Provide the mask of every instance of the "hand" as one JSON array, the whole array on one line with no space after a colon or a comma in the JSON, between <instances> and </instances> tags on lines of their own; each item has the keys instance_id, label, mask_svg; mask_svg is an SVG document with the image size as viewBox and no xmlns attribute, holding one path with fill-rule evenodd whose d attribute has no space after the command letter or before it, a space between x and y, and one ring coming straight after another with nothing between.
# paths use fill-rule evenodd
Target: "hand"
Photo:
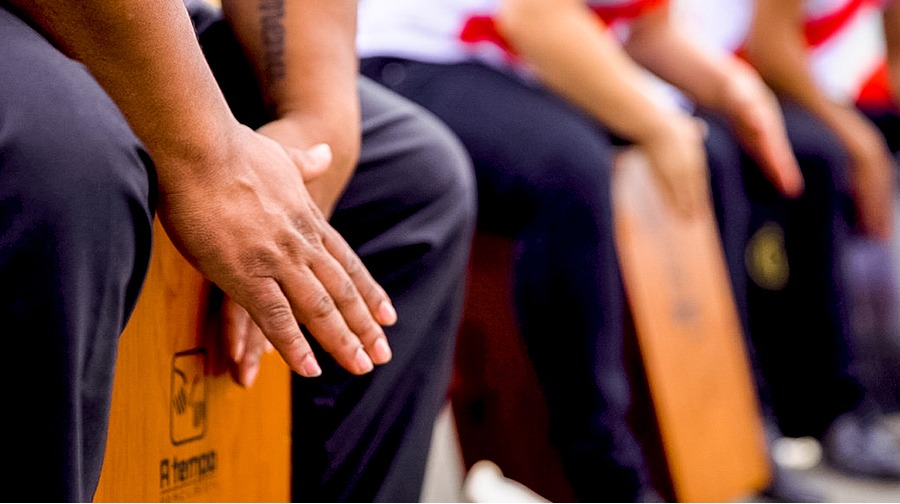
<instances>
[{"instance_id":1,"label":"hand","mask_svg":"<svg viewBox=\"0 0 900 504\"><path fill-rule=\"evenodd\" d=\"M777 100L774 95L753 70L745 66L742 71L731 74L730 83L723 97L723 111L730 121L740 141L748 153L754 158L765 175L782 194L789 197L797 197L802 193L804 185L802 175L786 134L784 122Z\"/></svg>"},{"instance_id":2,"label":"hand","mask_svg":"<svg viewBox=\"0 0 900 504\"><path fill-rule=\"evenodd\" d=\"M245 387L250 387L255 381L260 369L260 363L262 354L272 352L274 348L244 308L225 296L222 312L224 325L223 329L228 355L231 362L231 369L234 381Z\"/></svg>"},{"instance_id":3,"label":"hand","mask_svg":"<svg viewBox=\"0 0 900 504\"><path fill-rule=\"evenodd\" d=\"M330 161L327 149L287 150L271 140L236 123L215 156L198 157L186 168L172 171L184 174L160 187L160 218L178 249L204 274L244 308L292 369L303 376L318 376L320 368L298 324L304 324L323 348L351 373L363 374L392 357L381 325L394 324L397 316L386 293L374 280L344 240L327 222L304 188L303 173L319 173Z\"/></svg>"},{"instance_id":4,"label":"hand","mask_svg":"<svg viewBox=\"0 0 900 504\"><path fill-rule=\"evenodd\" d=\"M697 215L704 206L709 193L708 173L704 143L706 126L702 121L681 113L676 113L664 118L664 127L651 137L637 143L646 153L651 167L660 184L665 197L677 212L687 217Z\"/></svg>"},{"instance_id":5,"label":"hand","mask_svg":"<svg viewBox=\"0 0 900 504\"><path fill-rule=\"evenodd\" d=\"M310 195L319 208L326 216L330 215L354 172L358 161L360 145L360 133L358 128L348 127L339 134L328 134L320 131L322 127L316 123L309 124L308 118L288 115L270 122L258 129L258 132L276 141L285 148L295 148L309 145L326 137L335 149L331 164L326 172L312 177L304 173L304 181Z\"/></svg>"},{"instance_id":6,"label":"hand","mask_svg":"<svg viewBox=\"0 0 900 504\"><path fill-rule=\"evenodd\" d=\"M892 235L893 227L894 163L882 135L869 121L854 111L847 110L846 116L841 119L842 128L839 135L849 153L851 163L849 177L851 190L857 210L858 220L862 231L874 237L888 238Z\"/></svg>"},{"instance_id":7,"label":"hand","mask_svg":"<svg viewBox=\"0 0 900 504\"><path fill-rule=\"evenodd\" d=\"M259 371L263 350L273 348L244 308L231 300L226 296L222 311L224 336L229 343L229 356L235 381L246 388L252 386ZM312 147L311 152L321 151L318 156L329 156L333 161L329 164L321 164L321 170L313 171L308 168L310 164L301 159L295 160L295 165L302 167L301 176L312 199L325 215L330 214L355 168L356 154L351 155L349 161L341 164L350 166L349 170L336 168L332 152L327 144L320 144ZM314 135L304 127L303 122L292 117L282 117L259 128L257 132L275 140L294 156L311 154L292 147L308 144ZM351 150L344 146L343 152Z\"/></svg>"}]
</instances>

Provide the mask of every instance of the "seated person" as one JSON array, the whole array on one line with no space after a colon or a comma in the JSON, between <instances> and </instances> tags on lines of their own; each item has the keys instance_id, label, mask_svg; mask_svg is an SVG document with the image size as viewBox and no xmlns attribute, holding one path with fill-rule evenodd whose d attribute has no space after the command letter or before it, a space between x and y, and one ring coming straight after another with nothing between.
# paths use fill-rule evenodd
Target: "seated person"
<instances>
[{"instance_id":1,"label":"seated person","mask_svg":"<svg viewBox=\"0 0 900 504\"><path fill-rule=\"evenodd\" d=\"M478 184L480 230L514 238L514 305L521 333L548 401L552 442L559 448L567 475L580 501L630 501L659 498L650 485L641 449L625 424L630 395L622 361L624 299L614 245L610 183L615 144L622 139L642 148L670 204L686 219L696 213L710 186L737 299L743 315L746 297L743 261L749 215L741 169L762 171L782 193L796 197L803 189L803 181L788 143L777 101L751 68L730 56L703 52L669 23L666 1L500 0L435 0L426 7L408 0L362 0L358 44L363 73L436 113L460 138L473 158ZM642 65L681 89L702 109L699 120L666 101L641 69ZM831 220L826 206L819 220Z\"/></svg>"},{"instance_id":2,"label":"seated person","mask_svg":"<svg viewBox=\"0 0 900 504\"><path fill-rule=\"evenodd\" d=\"M232 326L239 381L252 383L264 334L298 374L295 384L296 495L316 500L417 500L434 419L445 397L474 215L474 189L466 154L443 126L419 108L357 75L353 41L354 2L293 2L287 14L265 2L233 15L238 32L259 22L285 37L236 40L222 22L206 24L212 54L239 60L244 49L254 63L215 84L181 1L118 0L34 2L14 0L0 4L0 307L14 359L3 369L17 413L6 418L11 434L4 453L16 462L3 472L4 494L11 501L75 502L92 500L103 456L117 341L139 292L148 262L154 208L180 252L233 299L233 314L249 314L262 331ZM264 69L261 87L243 87L254 80L253 67Z\"/></svg>"},{"instance_id":3,"label":"seated person","mask_svg":"<svg viewBox=\"0 0 900 504\"><path fill-rule=\"evenodd\" d=\"M792 436L813 436L822 439L826 457L837 468L860 475L900 477L900 449L880 422L871 397L854 368L858 366L848 325L847 290L840 273L840 259L850 238L843 218L851 200L857 234L884 245L892 232L893 162L882 137L851 103L876 96L877 79L871 78L873 68L879 67L877 52L852 51L854 61L839 65L840 57L862 39L840 31L865 29L883 15L874 2L805 2L801 0L742 0L725 3L706 0L685 1L685 18L694 21L693 30L712 46L739 53L754 65L780 97L824 127L815 129L788 121L789 135L809 144L818 144L821 152L829 144L844 152L830 168L836 189L833 245L810 236L814 201L804 210L804 198L787 207L777 203L778 197L762 184L747 181L754 207L754 240L762 241L772 225L781 233L780 253L784 257L780 282L751 268L750 296L751 330L758 359L769 386L773 411L783 432ZM813 47L808 50L803 40L803 17L808 19L805 37ZM842 97L824 92L825 88L844 93ZM822 59L815 63L807 54Z\"/></svg>"}]
</instances>

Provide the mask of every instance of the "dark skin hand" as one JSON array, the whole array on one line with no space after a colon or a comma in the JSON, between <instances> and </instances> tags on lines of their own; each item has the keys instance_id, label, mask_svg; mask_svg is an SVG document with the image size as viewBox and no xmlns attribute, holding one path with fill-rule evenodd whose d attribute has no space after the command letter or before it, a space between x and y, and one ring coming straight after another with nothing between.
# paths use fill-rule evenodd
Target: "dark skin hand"
<instances>
[{"instance_id":1,"label":"dark skin hand","mask_svg":"<svg viewBox=\"0 0 900 504\"><path fill-rule=\"evenodd\" d=\"M176 0L13 0L9 3L67 54L83 63L111 96L154 159L159 177L159 218L181 253L246 311L293 370L304 376L316 376L321 370L298 324L302 323L339 364L358 375L370 371L374 362L384 361L378 340L384 337L381 325L393 324L397 317L384 290L374 281L353 251L333 228L307 190L304 178L322 177L332 161L326 148L291 148L239 124L231 114L203 58L183 4Z\"/></svg>"}]
</instances>

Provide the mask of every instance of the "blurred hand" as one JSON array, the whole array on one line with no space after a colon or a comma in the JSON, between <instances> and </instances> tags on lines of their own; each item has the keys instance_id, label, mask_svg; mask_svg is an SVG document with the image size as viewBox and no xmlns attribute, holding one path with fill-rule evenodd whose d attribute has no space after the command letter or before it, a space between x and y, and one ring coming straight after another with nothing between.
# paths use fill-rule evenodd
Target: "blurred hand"
<instances>
[{"instance_id":1,"label":"blurred hand","mask_svg":"<svg viewBox=\"0 0 900 504\"><path fill-rule=\"evenodd\" d=\"M709 193L708 173L704 143L704 137L706 133L706 126L702 121L682 113L675 113L666 117L663 128L650 138L637 142L646 154L653 172L660 184L665 198L679 214L688 217L697 215L704 206Z\"/></svg>"},{"instance_id":2,"label":"blurred hand","mask_svg":"<svg viewBox=\"0 0 900 504\"><path fill-rule=\"evenodd\" d=\"M377 284L345 241L328 223L305 189L303 176L313 177L323 172L331 161L328 147L315 147L306 151L285 149L273 140L236 124L216 159L205 157L195 160L170 187L161 187L159 215L175 245L196 267L245 310L293 370L303 376L317 376L322 372L298 324L303 324L327 352L342 366L354 374L363 374L392 357L381 325L394 324L397 316L385 291ZM251 331L243 331L246 336L230 337L228 346L247 369L255 366L248 360L259 346ZM240 316L232 314L234 331L240 331ZM252 370L238 375L252 378Z\"/></svg>"},{"instance_id":3,"label":"blurred hand","mask_svg":"<svg viewBox=\"0 0 900 504\"><path fill-rule=\"evenodd\" d=\"M723 98L723 109L744 148L754 159L775 188L787 197L797 197L802 193L804 184L801 172L789 142L779 104L775 96L755 72L744 64L743 70L730 75L731 81Z\"/></svg>"},{"instance_id":4,"label":"blurred hand","mask_svg":"<svg viewBox=\"0 0 900 504\"><path fill-rule=\"evenodd\" d=\"M858 221L863 232L871 236L881 238L890 238L893 228L894 165L892 157L882 135L869 121L854 110L846 109L846 117L842 117L840 137L848 151L851 163L849 177L851 190L857 210Z\"/></svg>"}]
</instances>

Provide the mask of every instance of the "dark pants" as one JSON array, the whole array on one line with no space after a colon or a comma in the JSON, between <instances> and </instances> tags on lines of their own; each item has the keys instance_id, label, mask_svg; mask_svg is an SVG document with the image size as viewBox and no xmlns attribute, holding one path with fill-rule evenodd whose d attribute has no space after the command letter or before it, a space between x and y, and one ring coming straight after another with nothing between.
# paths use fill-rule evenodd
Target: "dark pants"
<instances>
[{"instance_id":1,"label":"dark pants","mask_svg":"<svg viewBox=\"0 0 900 504\"><path fill-rule=\"evenodd\" d=\"M331 223L342 234L393 299L400 321L386 331L393 350L393 360L367 376L354 378L314 345L324 373L319 379L293 378L293 499L300 501L418 501L434 420L446 399L456 334L461 313L464 280L475 216L474 185L469 160L461 146L444 126L420 108L362 77L359 83L362 111L363 142L359 166L336 208ZM216 12L197 4L190 4L195 26L204 27L199 39L217 78L239 120L254 128L269 120L252 73L225 22L215 21Z\"/></svg>"},{"instance_id":2,"label":"dark pants","mask_svg":"<svg viewBox=\"0 0 900 504\"><path fill-rule=\"evenodd\" d=\"M90 500L97 485L104 450L117 343L138 294L149 260L155 185L153 165L115 106L82 66L66 58L17 17L0 6L0 248L0 327L6 358L1 374L5 383L2 452L6 463L0 474L0 493L6 501L68 502Z\"/></svg>"},{"instance_id":3,"label":"dark pants","mask_svg":"<svg viewBox=\"0 0 900 504\"><path fill-rule=\"evenodd\" d=\"M516 245L513 264L515 305L520 331L548 401L552 442L559 448L567 475L580 501L633 501L648 480L641 450L625 423L631 395L623 361L623 331L624 299L613 236L611 195L612 139L596 122L546 91L477 63L438 65L387 58L372 58L362 61L362 72L431 110L459 136L472 157L478 182L480 230L514 238ZM736 196L717 199L716 209L731 231L724 239L733 259L741 257L750 205L742 197L740 171L722 169L740 163L740 150L718 123L711 121L709 146L712 178L718 193Z\"/></svg>"},{"instance_id":4,"label":"dark pants","mask_svg":"<svg viewBox=\"0 0 900 504\"><path fill-rule=\"evenodd\" d=\"M779 195L756 169L745 169L745 180L753 205L751 236L746 258L750 275L748 305L750 312L750 333L771 399L772 409L784 434L821 436L838 415L855 409L862 402L864 393L858 377L852 372L853 352L840 259L849 233L844 215L847 198L846 168L847 156L829 129L798 106L788 103L783 108L789 139L802 169L806 187L802 197L792 200Z\"/></svg>"},{"instance_id":5,"label":"dark pants","mask_svg":"<svg viewBox=\"0 0 900 504\"><path fill-rule=\"evenodd\" d=\"M149 259L155 179L152 164L114 105L82 66L64 57L17 17L0 7L0 193L0 318L9 358L2 370L8 387L2 451L6 460L2 478L4 500L58 502L90 500L96 487L103 455L117 342L138 293ZM370 83L360 83L366 138L360 167L332 220L392 296L401 320L389 333L395 360L366 377L356 379L339 370L327 356L319 355L325 372L321 379L295 381L295 487L298 497L314 500L417 500L433 421L444 401L473 219L473 188L465 154L435 120Z\"/></svg>"}]
</instances>

